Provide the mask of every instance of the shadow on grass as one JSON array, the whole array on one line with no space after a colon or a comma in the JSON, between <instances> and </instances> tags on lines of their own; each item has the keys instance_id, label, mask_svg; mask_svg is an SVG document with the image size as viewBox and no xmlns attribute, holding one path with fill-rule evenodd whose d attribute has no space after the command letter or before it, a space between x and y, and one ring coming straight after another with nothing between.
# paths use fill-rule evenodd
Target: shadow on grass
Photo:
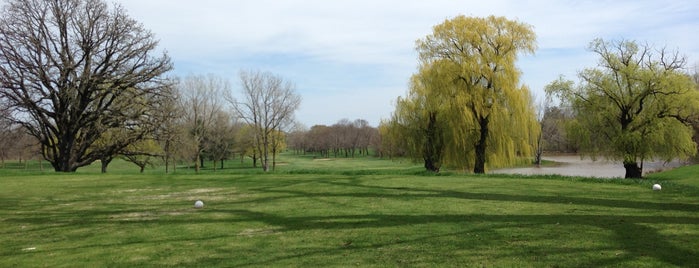
<instances>
[{"instance_id":1,"label":"shadow on grass","mask_svg":"<svg viewBox=\"0 0 699 268\"><path fill-rule=\"evenodd\" d=\"M466 224L484 222L499 224L509 227L520 227L566 225L585 225L610 230L616 235L618 245L608 245L612 248L620 248L629 252L622 257L601 259L586 263L580 263L580 267L593 267L613 265L644 256L652 257L667 263L680 266L689 266L697 264L693 257L698 253L683 248L679 248L668 242L656 229L646 226L646 224L688 224L695 225L699 224L698 219L691 217L653 217L631 216L587 215L567 215L563 217L559 215L377 215L373 214L363 215L315 217L283 217L271 214L242 210L224 210L220 211L246 216L250 221L262 221L269 225L282 227L281 231L330 230L343 229L383 228L410 225L449 223ZM568 248L531 249L532 250L546 250L549 254L574 253ZM367 245L366 248L378 248L399 243L406 243L410 241L397 241L393 243ZM467 230L469 231L438 235L443 236L462 235L475 232L484 232L488 230ZM273 259L255 264L273 263L280 259ZM435 236L423 237L424 240L433 240ZM327 254L327 249L314 254ZM287 256L284 258L298 258L304 256Z\"/></svg>"},{"instance_id":2,"label":"shadow on grass","mask_svg":"<svg viewBox=\"0 0 699 268\"><path fill-rule=\"evenodd\" d=\"M534 228L531 226L587 226L611 231L614 235L616 244L603 248L546 248L522 248L522 256L526 256L527 251L547 251L551 254L575 254L576 249L580 252L613 248L621 248L629 253L618 256L597 258L586 263L578 263L582 267L613 266L645 256L659 260L665 263L680 266L696 266L697 252L674 245L669 238L650 226L658 224L692 225L699 229L699 217L681 216L633 216L604 214L598 215L536 215L526 214L504 215L479 214L409 215L391 215L372 213L349 215L307 216L291 216L239 208L247 204L280 201L289 198L330 198L339 197L366 198L386 198L409 201L424 198L451 198L475 200L511 202L529 202L547 204L571 204L615 208L623 208L694 213L699 212L699 206L695 204L640 202L624 200L557 196L500 194L496 193L475 193L463 191L422 189L414 187L391 187L363 185L359 179L349 178L345 181L313 180L292 180L255 188L251 191L262 193L259 197L228 201L220 206L202 210L195 223L261 222L277 228L277 232L320 230L341 230L383 228L428 224L450 223L475 226L479 223L489 223L488 228L509 227ZM43 211L39 214L14 210L0 213L3 223L34 224L41 227L30 231L37 231L74 226L87 226L97 228L102 224L141 224L145 226L193 224L192 220L186 217L174 217L127 221L111 218L114 214L141 213L148 208L157 211L158 207L148 207L138 206L134 209L128 209L134 205L126 201L122 204L114 204L108 209L95 209L55 211ZM491 231L486 229L470 229L465 231L427 235L410 240L397 240L388 242L354 245L352 249L374 249L406 243L428 243L439 237L462 236L468 233ZM284 255L251 262L245 265L272 265L279 261L306 257L340 253L348 249L339 245L332 248L311 250L300 253L289 252ZM81 247L110 246L123 246L135 243L160 243L215 239L238 236L237 234L208 236L196 239L186 238L167 238L118 242L95 245L80 245L75 248L67 248L58 250L75 250ZM291 186L298 186L303 183L319 183L343 189L348 192L313 192L285 189ZM226 214L234 217L205 217L206 213ZM488 244L493 247L493 242L483 241ZM225 205L232 209L221 209Z\"/></svg>"}]
</instances>

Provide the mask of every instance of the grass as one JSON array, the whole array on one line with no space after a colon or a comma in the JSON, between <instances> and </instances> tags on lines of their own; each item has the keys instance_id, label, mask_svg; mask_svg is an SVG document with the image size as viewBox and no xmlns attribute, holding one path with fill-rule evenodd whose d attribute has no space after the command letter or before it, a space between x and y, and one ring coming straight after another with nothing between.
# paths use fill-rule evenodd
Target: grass
<instances>
[{"instance_id":1,"label":"grass","mask_svg":"<svg viewBox=\"0 0 699 268\"><path fill-rule=\"evenodd\" d=\"M413 163L368 158L350 159L314 159L310 157L287 156L282 158L276 172L265 174L231 163L227 169L193 174L193 170L180 168L172 175L153 169L142 175L125 163L116 162L108 174L99 174L99 166L82 169L77 174L56 174L46 171L1 169L0 174L0 242L0 267L141 267L145 266L304 267L436 267L691 267L699 265L699 196L698 165L655 174L644 180L605 180L559 177L525 177L509 175L464 175L449 173L439 176L427 176ZM200 199L206 203L204 209L193 209L193 202ZM650 191L651 185L658 182L664 186L661 192Z\"/></svg>"}]
</instances>

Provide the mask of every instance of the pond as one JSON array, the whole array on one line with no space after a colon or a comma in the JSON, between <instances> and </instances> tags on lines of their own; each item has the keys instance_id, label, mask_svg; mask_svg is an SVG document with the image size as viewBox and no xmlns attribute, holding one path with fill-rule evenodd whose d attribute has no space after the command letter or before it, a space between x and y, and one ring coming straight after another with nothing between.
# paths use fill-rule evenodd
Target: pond
<instances>
[{"instance_id":1,"label":"pond","mask_svg":"<svg viewBox=\"0 0 699 268\"><path fill-rule=\"evenodd\" d=\"M544 160L553 161L558 164L539 167L534 166L528 167L499 169L491 171L491 173L502 174L542 175L586 176L587 177L612 178L624 177L625 170L621 162L616 162L608 161L602 158L594 161L589 158L582 159L577 155L550 155L542 157ZM663 162L665 161L651 161L643 163L643 168L644 174L674 168L686 164L681 161Z\"/></svg>"}]
</instances>

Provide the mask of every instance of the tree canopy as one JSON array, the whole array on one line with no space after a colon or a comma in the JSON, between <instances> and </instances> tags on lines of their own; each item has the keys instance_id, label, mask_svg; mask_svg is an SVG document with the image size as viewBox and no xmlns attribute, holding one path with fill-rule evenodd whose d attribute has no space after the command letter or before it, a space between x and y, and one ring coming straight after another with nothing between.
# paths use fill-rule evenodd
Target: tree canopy
<instances>
[{"instance_id":1,"label":"tree canopy","mask_svg":"<svg viewBox=\"0 0 699 268\"><path fill-rule=\"evenodd\" d=\"M528 88L519 83L520 72L515 64L519 53L533 53L536 48L535 35L530 25L500 17L490 16L485 18L458 16L434 27L433 33L417 41L420 64L419 72L412 78L410 91L407 97L399 99L391 124L408 139L407 145L412 154L418 153L424 159L435 163L425 163L426 169L437 170L440 163L437 158L446 164L461 168L471 168L476 173L485 173L486 165L493 167L511 164L520 156L530 156L538 129L532 100Z\"/></svg>"},{"instance_id":2,"label":"tree canopy","mask_svg":"<svg viewBox=\"0 0 699 268\"><path fill-rule=\"evenodd\" d=\"M71 172L106 156L113 155L130 144L141 139L149 130L153 104L168 96L162 94L169 84L163 75L173 68L169 58L166 54L154 55L158 42L154 39L153 34L127 15L123 8L117 5L110 9L103 0L68 0L60 1L38 0L33 1L11 0L4 5L0 19L0 97L10 105L13 121L20 124L41 143L41 152L57 171ZM111 129L120 129L128 132L127 138L110 141L97 146L95 142Z\"/></svg>"},{"instance_id":3,"label":"tree canopy","mask_svg":"<svg viewBox=\"0 0 699 268\"><path fill-rule=\"evenodd\" d=\"M570 106L575 113L575 118L568 126L568 133L579 145L582 153L594 157L600 155L610 159L622 161L626 171L625 178L642 178L642 161L654 159L671 160L678 158L686 158L696 153L696 145L692 140L691 118L696 115L699 104L699 93L690 75L684 72L686 59L677 52L672 52L665 49L655 49L648 45L640 45L633 41L607 41L596 39L590 43L589 49L599 57L598 67L585 69L579 73L580 83L576 84L572 81L561 78L547 86L547 93L557 95L565 105Z\"/></svg>"},{"instance_id":4,"label":"tree canopy","mask_svg":"<svg viewBox=\"0 0 699 268\"><path fill-rule=\"evenodd\" d=\"M252 127L256 152L255 155L259 156L262 161L262 167L265 172L270 170L269 159L269 153L276 153L274 145L274 132L283 130L286 126L291 125L294 119L294 114L301 102L301 96L295 92L295 87L291 82L286 80L281 77L268 72L252 71L243 71L239 73L242 87L242 94L241 98L236 98L230 94L227 99L231 104L236 115Z\"/></svg>"}]
</instances>

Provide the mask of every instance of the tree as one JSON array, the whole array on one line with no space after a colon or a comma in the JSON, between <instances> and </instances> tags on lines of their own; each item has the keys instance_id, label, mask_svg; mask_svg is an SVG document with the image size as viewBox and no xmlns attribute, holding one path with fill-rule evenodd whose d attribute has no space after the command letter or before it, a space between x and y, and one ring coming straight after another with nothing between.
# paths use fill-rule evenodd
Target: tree
<instances>
[{"instance_id":1,"label":"tree","mask_svg":"<svg viewBox=\"0 0 699 268\"><path fill-rule=\"evenodd\" d=\"M219 161L223 170L223 162L227 157L231 155L235 141L235 128L236 124L232 120L232 116L224 110L221 110L214 116L212 125L204 141L204 147L207 155L213 162L213 168L216 172L216 162Z\"/></svg>"},{"instance_id":2,"label":"tree","mask_svg":"<svg viewBox=\"0 0 699 268\"><path fill-rule=\"evenodd\" d=\"M444 161L451 165L462 167L472 167L474 173L485 173L487 162L489 166L499 166L513 163L519 157L525 156L530 157L538 130L531 96L527 87L519 84L520 72L514 64L520 53L533 53L535 49L535 35L530 25L493 16L481 18L458 16L434 27L433 33L416 42L422 68L426 68L442 81L432 86L428 85L424 91L437 96L443 103L444 115L430 114L422 120L443 119L448 121L448 127L441 127L444 131L445 142Z\"/></svg>"},{"instance_id":3,"label":"tree","mask_svg":"<svg viewBox=\"0 0 699 268\"><path fill-rule=\"evenodd\" d=\"M203 165L203 161L202 154L206 148L205 142L208 138L215 126L217 117L223 112L223 106L221 102L221 95L225 92L230 91L230 84L227 80L213 75L203 76L190 75L182 80L179 84L179 90L182 97L181 102L182 109L184 110L184 118L185 124L189 132L192 144L196 149L192 157L195 163L195 167L196 173Z\"/></svg>"},{"instance_id":4,"label":"tree","mask_svg":"<svg viewBox=\"0 0 699 268\"><path fill-rule=\"evenodd\" d=\"M272 147L272 136L275 131L282 130L283 127L292 123L295 110L299 107L302 98L296 93L294 85L280 77L268 72L252 72L241 71L240 76L242 87L242 99L237 99L231 95L227 97L237 115L253 127L257 152L262 162L263 171L269 171L269 157Z\"/></svg>"},{"instance_id":5,"label":"tree","mask_svg":"<svg viewBox=\"0 0 699 268\"><path fill-rule=\"evenodd\" d=\"M143 138L151 128L148 121L152 105L169 82L162 76L173 67L167 54L153 56L158 43L151 32L147 31L142 25L128 16L123 8L116 4L111 10L103 0L68 0L60 1L38 0L31 1L9 0L4 7L0 21L0 98L6 100L12 108L13 121L20 124L33 136L39 140L43 157L50 162L56 171L72 172L107 155L112 155L130 144ZM97 147L92 145L109 129L128 129L131 134L131 138Z\"/></svg>"},{"instance_id":6,"label":"tree","mask_svg":"<svg viewBox=\"0 0 699 268\"><path fill-rule=\"evenodd\" d=\"M694 83L689 75L683 72L686 60L676 52L670 52L664 49L657 50L648 45L640 45L632 41L607 41L596 39L590 43L589 49L600 58L598 66L580 71L579 76L582 82L577 85L562 78L547 85L547 91L554 93L575 112L575 119L569 124L568 132L581 146L582 153L593 157L601 155L613 160L619 160L623 162L626 178L642 178L643 161L658 158L669 161L675 158L686 158L696 153L696 145L692 140L692 131L689 124L699 105L699 96Z\"/></svg>"},{"instance_id":7,"label":"tree","mask_svg":"<svg viewBox=\"0 0 699 268\"><path fill-rule=\"evenodd\" d=\"M440 89L452 86L449 77L444 77L438 62L432 63L428 62L422 65L418 74L412 76L409 92L407 98L399 98L393 116L393 125L405 140L406 148L414 158L422 158L426 170L435 172L439 172L443 159L449 126L447 115L449 113L447 105L443 105L444 95Z\"/></svg>"},{"instance_id":8,"label":"tree","mask_svg":"<svg viewBox=\"0 0 699 268\"><path fill-rule=\"evenodd\" d=\"M168 98L159 103L156 110L157 112L155 117L157 122L153 134L154 139L159 143L162 149L162 156L165 166L165 172L169 174L170 168L170 164L173 163L173 170L176 166L176 161L175 159L176 153L183 143L184 137L184 123L182 119L184 114L184 107L180 106L181 97L181 93L173 87L170 89L172 98Z\"/></svg>"},{"instance_id":9,"label":"tree","mask_svg":"<svg viewBox=\"0 0 699 268\"><path fill-rule=\"evenodd\" d=\"M572 113L569 108L557 106L548 106L545 110L541 124L542 126L541 135L543 142L543 149L547 151L564 152L577 152L577 147L574 146L574 142L568 139L565 128L566 124L573 119Z\"/></svg>"},{"instance_id":10,"label":"tree","mask_svg":"<svg viewBox=\"0 0 699 268\"><path fill-rule=\"evenodd\" d=\"M140 173L143 173L146 166L155 166L155 159L163 154L162 149L154 139L144 139L137 142L131 144L124 149L121 154L122 158L127 161L136 164L140 169Z\"/></svg>"}]
</instances>

